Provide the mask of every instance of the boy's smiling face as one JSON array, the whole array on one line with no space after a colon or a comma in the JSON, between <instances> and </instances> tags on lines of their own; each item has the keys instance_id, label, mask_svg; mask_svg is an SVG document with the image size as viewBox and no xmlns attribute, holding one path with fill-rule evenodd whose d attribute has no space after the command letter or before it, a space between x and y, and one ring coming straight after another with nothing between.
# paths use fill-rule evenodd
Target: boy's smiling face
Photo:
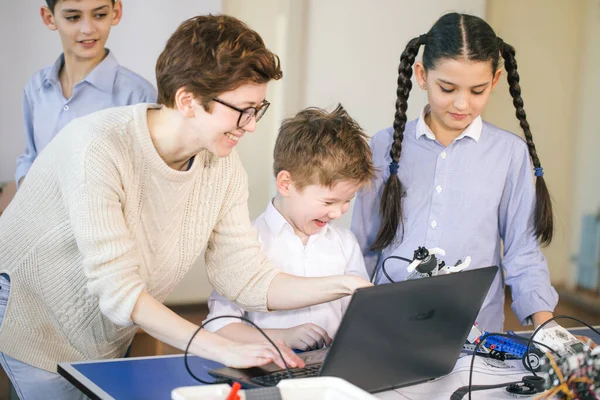
<instances>
[{"instance_id":1,"label":"boy's smiling face","mask_svg":"<svg viewBox=\"0 0 600 400\"><path fill-rule=\"evenodd\" d=\"M122 13L121 1L117 0L113 5L113 0L63 0L56 3L53 14L48 7L41 7L41 15L44 23L49 29L58 31L61 39L65 56L71 56L83 60L90 60L104 57L104 49L111 27L119 23Z\"/></svg>"},{"instance_id":2,"label":"boy's smiling face","mask_svg":"<svg viewBox=\"0 0 600 400\"><path fill-rule=\"evenodd\" d=\"M281 171L278 175L277 184L279 194L275 201L275 206L292 227L301 240L306 243L308 237L317 233L323 229L329 221L337 219L347 212L351 201L361 186L358 182L349 180L339 181L331 188L317 184L309 185L300 190L295 186L287 171Z\"/></svg>"}]
</instances>

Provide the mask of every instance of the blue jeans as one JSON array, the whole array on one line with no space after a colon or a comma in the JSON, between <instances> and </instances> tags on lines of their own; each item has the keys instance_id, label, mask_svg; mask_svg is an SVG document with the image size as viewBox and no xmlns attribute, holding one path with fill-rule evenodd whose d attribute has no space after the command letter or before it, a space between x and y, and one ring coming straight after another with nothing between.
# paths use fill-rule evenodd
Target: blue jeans
<instances>
[{"instance_id":1,"label":"blue jeans","mask_svg":"<svg viewBox=\"0 0 600 400\"><path fill-rule=\"evenodd\" d=\"M0 363L11 381L19 398L23 400L52 399L63 399L72 400L89 399L84 395L74 386L64 378L56 373L49 372L32 366L14 359L5 354L0 352ZM10 290L10 282L9 277L5 274L0 274L0 327L1 327L8 301Z\"/></svg>"}]
</instances>

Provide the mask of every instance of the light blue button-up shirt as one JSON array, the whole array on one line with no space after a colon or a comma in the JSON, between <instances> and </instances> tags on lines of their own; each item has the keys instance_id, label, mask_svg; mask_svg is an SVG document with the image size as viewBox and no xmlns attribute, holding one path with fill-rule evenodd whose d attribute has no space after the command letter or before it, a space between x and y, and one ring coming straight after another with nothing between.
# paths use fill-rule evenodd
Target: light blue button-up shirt
<instances>
[{"instance_id":1,"label":"light blue button-up shirt","mask_svg":"<svg viewBox=\"0 0 600 400\"><path fill-rule=\"evenodd\" d=\"M23 107L23 115L25 128L26 144L25 153L18 157L15 178L17 183L28 171L38 154L65 125L74 119L102 109L139 103L156 103L157 94L156 90L151 83L139 75L119 65L112 53L107 48L107 56L85 78L74 86L71 98L67 99L63 96L62 89L59 79L59 73L64 63L64 55L60 56L52 66L40 70L31 77L24 90Z\"/></svg>"},{"instance_id":2,"label":"light blue button-up shirt","mask_svg":"<svg viewBox=\"0 0 600 400\"><path fill-rule=\"evenodd\" d=\"M554 310L559 296L551 285L547 264L532 230L532 214L535 203L535 191L528 149L524 141L516 135L498 128L477 118L462 134L446 147L439 143L421 116L418 120L409 122L405 130L398 174L408 194L403 200L403 236L401 223L395 243L380 252L369 251L380 226L379 204L385 182L389 176L390 152L394 129L390 128L378 132L371 141L374 163L378 171L376 180L372 187L358 193L354 208L351 228L359 242L369 274L377 267L376 283L381 284L389 282L381 270L381 262L392 255L413 259L414 250L420 246L442 248L446 253L441 259L451 266L470 255L472 260L470 269L496 265L500 268L480 311L477 321L481 328L490 331L502 331L504 319L504 283L510 285L513 299L512 308L522 324L530 323L529 318L534 312ZM408 263L391 258L386 264L386 272L396 281L406 279Z\"/></svg>"}]
</instances>

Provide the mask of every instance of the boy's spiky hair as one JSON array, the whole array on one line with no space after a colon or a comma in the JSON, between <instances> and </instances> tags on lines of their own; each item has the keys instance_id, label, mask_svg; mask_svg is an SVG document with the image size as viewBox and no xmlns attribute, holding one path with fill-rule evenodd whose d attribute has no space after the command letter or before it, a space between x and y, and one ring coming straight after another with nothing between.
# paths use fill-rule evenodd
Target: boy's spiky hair
<instances>
[{"instance_id":1,"label":"boy's spiky hair","mask_svg":"<svg viewBox=\"0 0 600 400\"><path fill-rule=\"evenodd\" d=\"M375 175L371 152L367 142L367 136L355 120L351 118L340 103L332 113L319 108L308 108L301 111L294 117L284 120L277 138L274 151L274 173L276 177L283 170L289 172L296 187L300 190L309 185L316 184L332 187L338 182L347 180L356 182L362 185L368 184L374 179Z\"/></svg>"}]
</instances>

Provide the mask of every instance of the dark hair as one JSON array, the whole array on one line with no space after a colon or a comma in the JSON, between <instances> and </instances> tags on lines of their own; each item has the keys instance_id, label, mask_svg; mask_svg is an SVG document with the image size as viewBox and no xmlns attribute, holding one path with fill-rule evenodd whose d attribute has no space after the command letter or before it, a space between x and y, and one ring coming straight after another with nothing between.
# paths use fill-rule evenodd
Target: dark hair
<instances>
[{"instance_id":1,"label":"dark hair","mask_svg":"<svg viewBox=\"0 0 600 400\"><path fill-rule=\"evenodd\" d=\"M50 9L51 13L54 13L54 11L56 4L64 0L46 0L47 7ZM116 1L117 0L112 0L113 5Z\"/></svg>"},{"instance_id":2,"label":"dark hair","mask_svg":"<svg viewBox=\"0 0 600 400\"><path fill-rule=\"evenodd\" d=\"M284 120L279 131L275 144L273 169L276 177L282 170L289 171L296 187L300 190L311 184L318 184L332 188L337 183L344 180L355 181L361 185L367 185L375 178L375 172L372 160L372 156L368 143L368 137L356 121L351 117L339 103L335 110L330 113L322 109L314 107L302 110L295 117Z\"/></svg>"},{"instance_id":3,"label":"dark hair","mask_svg":"<svg viewBox=\"0 0 600 400\"><path fill-rule=\"evenodd\" d=\"M543 176L543 172L523 106L515 56L515 49L498 37L488 23L476 16L454 13L450 13L441 17L433 26L428 33L412 39L408 43L400 58L395 119L393 125L394 132L390 155L392 159L390 166L390 176L385 185L380 205L382 224L371 249L380 250L390 245L395 238L399 225L403 218L402 201L405 191L397 174L402 147L403 135L407 119L406 113L409 94L412 87L412 67L421 45L424 45L423 62L425 70L434 69L439 61L445 59L490 62L493 73L500 67L500 54L503 57L510 91L516 111L516 116L523 131L535 172L536 180L536 201L534 213L534 233L542 245L548 245L553 239L553 220L551 200Z\"/></svg>"},{"instance_id":4,"label":"dark hair","mask_svg":"<svg viewBox=\"0 0 600 400\"><path fill-rule=\"evenodd\" d=\"M167 41L165 48L159 57L156 66L156 74L158 93L158 103L173 108L177 90L184 87L202 102L203 107L207 110L214 97L248 83L262 84L282 77L279 58L266 48L261 36L238 19L225 15L205 15L191 18L183 22Z\"/></svg>"}]
</instances>

